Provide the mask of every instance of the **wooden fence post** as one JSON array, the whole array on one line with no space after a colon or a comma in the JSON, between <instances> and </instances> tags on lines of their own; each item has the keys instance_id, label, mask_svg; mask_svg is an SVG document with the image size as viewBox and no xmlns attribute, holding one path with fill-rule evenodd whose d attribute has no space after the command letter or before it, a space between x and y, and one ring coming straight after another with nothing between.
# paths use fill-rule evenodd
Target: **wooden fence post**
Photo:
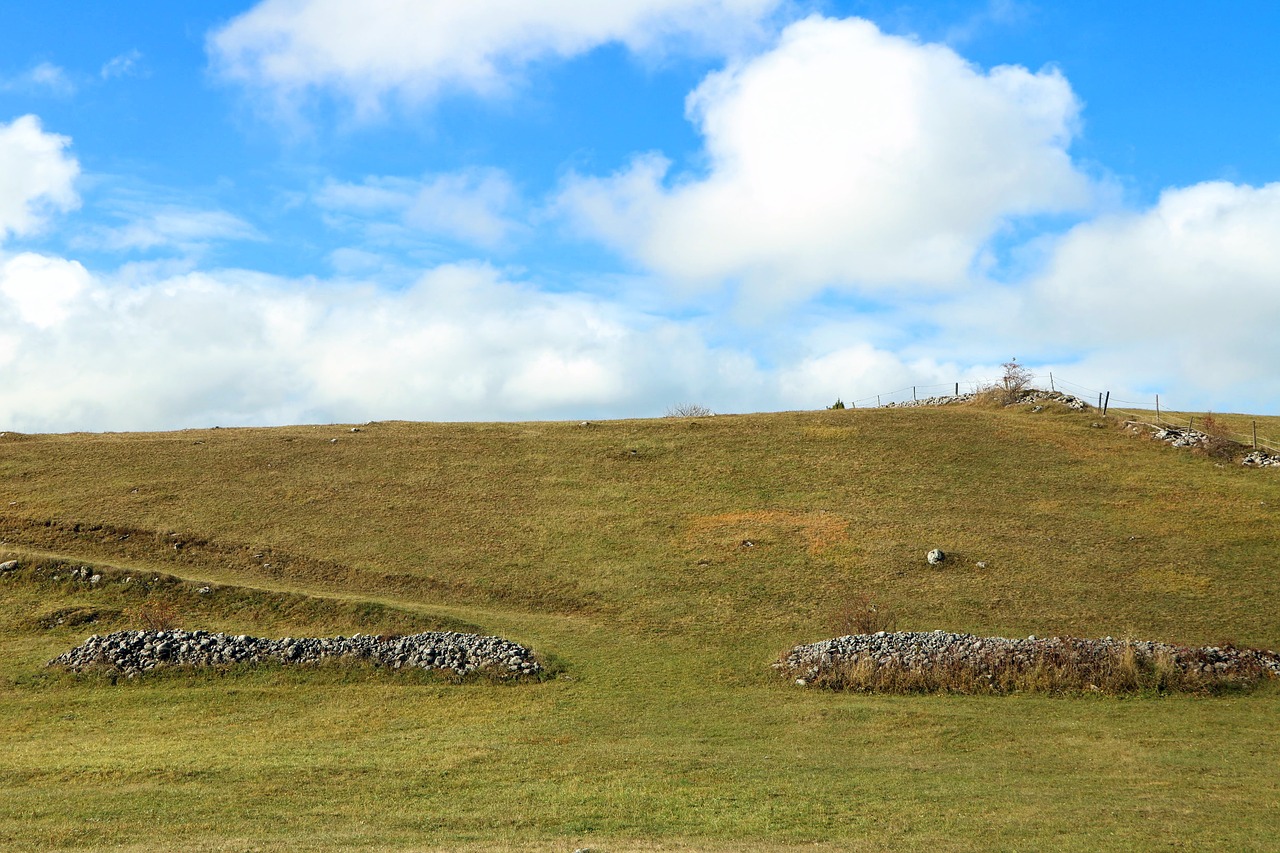
<instances>
[{"instance_id":1,"label":"wooden fence post","mask_svg":"<svg viewBox=\"0 0 1280 853\"><path fill-rule=\"evenodd\" d=\"M1054 379L1051 371L1049 375L1051 387L1051 391L1056 391L1054 384Z\"/></svg>"},{"instance_id":2,"label":"wooden fence post","mask_svg":"<svg viewBox=\"0 0 1280 853\"><path fill-rule=\"evenodd\" d=\"M1161 423L1161 416L1160 409L1159 396L1157 393L1155 396L1155 402L1157 419L1157 423Z\"/></svg>"},{"instance_id":3,"label":"wooden fence post","mask_svg":"<svg viewBox=\"0 0 1280 853\"><path fill-rule=\"evenodd\" d=\"M916 386L912 386L913 396L913 401L917 400Z\"/></svg>"},{"instance_id":4,"label":"wooden fence post","mask_svg":"<svg viewBox=\"0 0 1280 853\"><path fill-rule=\"evenodd\" d=\"M877 407L881 407L881 400L880 395L877 395Z\"/></svg>"},{"instance_id":5,"label":"wooden fence post","mask_svg":"<svg viewBox=\"0 0 1280 853\"><path fill-rule=\"evenodd\" d=\"M1102 408L1102 399L1103 397L1102 392L1099 392L1098 401L1098 409L1101 410Z\"/></svg>"},{"instance_id":6,"label":"wooden fence post","mask_svg":"<svg viewBox=\"0 0 1280 853\"><path fill-rule=\"evenodd\" d=\"M1108 405L1109 407L1109 390L1106 393L1106 400L1102 407L1102 413L1105 417L1107 410Z\"/></svg>"},{"instance_id":7,"label":"wooden fence post","mask_svg":"<svg viewBox=\"0 0 1280 853\"><path fill-rule=\"evenodd\" d=\"M1252 423L1253 445L1253 449L1257 450L1258 446L1257 434L1256 425L1256 419Z\"/></svg>"},{"instance_id":8,"label":"wooden fence post","mask_svg":"<svg viewBox=\"0 0 1280 853\"><path fill-rule=\"evenodd\" d=\"M955 396L959 396L958 383L957 381L955 384Z\"/></svg>"}]
</instances>

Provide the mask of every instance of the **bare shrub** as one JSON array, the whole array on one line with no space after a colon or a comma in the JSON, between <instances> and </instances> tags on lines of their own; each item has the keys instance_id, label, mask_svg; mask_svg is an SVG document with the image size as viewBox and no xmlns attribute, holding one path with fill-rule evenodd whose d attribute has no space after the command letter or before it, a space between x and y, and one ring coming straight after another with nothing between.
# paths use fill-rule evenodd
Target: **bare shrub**
<instances>
[{"instance_id":1,"label":"bare shrub","mask_svg":"<svg viewBox=\"0 0 1280 853\"><path fill-rule=\"evenodd\" d=\"M666 417L706 417L713 416L714 412L708 408L699 404L689 403L680 403L669 407L666 412Z\"/></svg>"},{"instance_id":2,"label":"bare shrub","mask_svg":"<svg viewBox=\"0 0 1280 853\"><path fill-rule=\"evenodd\" d=\"M876 604L864 593L841 604L837 609L832 620L831 628L839 635L874 634L882 631L891 632L896 630L897 618L893 611Z\"/></svg>"},{"instance_id":3,"label":"bare shrub","mask_svg":"<svg viewBox=\"0 0 1280 853\"><path fill-rule=\"evenodd\" d=\"M172 603L152 600L148 600L137 607L135 611L131 614L144 631L169 631L177 627L178 610Z\"/></svg>"},{"instance_id":4,"label":"bare shrub","mask_svg":"<svg viewBox=\"0 0 1280 853\"><path fill-rule=\"evenodd\" d=\"M1198 422L1197 429L1207 437L1200 446L1203 451L1212 458L1229 461L1235 457L1240 445L1231 438L1231 432L1227 425L1219 419L1215 418L1212 413L1208 413Z\"/></svg>"},{"instance_id":5,"label":"bare shrub","mask_svg":"<svg viewBox=\"0 0 1280 853\"><path fill-rule=\"evenodd\" d=\"M1002 365L1004 372L996 388L999 398L1004 405L1011 405L1017 402L1034 377L1033 371L1023 365L1018 364L1016 358Z\"/></svg>"}]
</instances>

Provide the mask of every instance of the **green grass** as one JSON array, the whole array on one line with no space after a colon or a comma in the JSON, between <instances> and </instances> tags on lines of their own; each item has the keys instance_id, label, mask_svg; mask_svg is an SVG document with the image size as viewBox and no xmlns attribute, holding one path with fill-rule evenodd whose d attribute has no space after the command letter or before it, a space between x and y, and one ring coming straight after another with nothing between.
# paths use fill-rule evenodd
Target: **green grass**
<instances>
[{"instance_id":1,"label":"green grass","mask_svg":"<svg viewBox=\"0 0 1280 853\"><path fill-rule=\"evenodd\" d=\"M1280 473L1234 468L1092 424L1097 414L951 407L569 424L404 424L116 435L6 436L0 443L0 553L186 579L165 588L189 627L269 635L390 631L413 625L466 625L532 646L564 668L558 678L534 685L445 684L366 670L277 668L108 682L46 673L41 665L99 627L38 627L38 616L63 608L137 610L119 584L73 585L0 578L0 847L16 849L702 849L753 850L824 844L830 849L1148 849L1167 846L1272 849L1280 838L1280 689L1217 697L869 696L796 689L769 668L784 649L831 635L844 603L862 594L896 611L900 630L1120 637L1280 648L1273 553L1280 501ZM941 570L926 566L923 553L936 545L953 556Z\"/></svg>"}]
</instances>

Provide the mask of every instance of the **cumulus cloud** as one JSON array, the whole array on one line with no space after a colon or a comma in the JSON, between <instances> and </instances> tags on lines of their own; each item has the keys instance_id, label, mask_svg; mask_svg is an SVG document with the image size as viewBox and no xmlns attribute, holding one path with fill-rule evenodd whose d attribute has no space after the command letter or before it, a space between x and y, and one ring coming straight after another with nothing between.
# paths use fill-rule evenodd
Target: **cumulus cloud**
<instances>
[{"instance_id":1,"label":"cumulus cloud","mask_svg":"<svg viewBox=\"0 0 1280 853\"><path fill-rule=\"evenodd\" d=\"M1084 208L1091 200L1091 183L1073 164L1067 150L1076 127L1079 104L1065 78L1054 69L1034 73L1012 65L982 71L946 47L883 34L871 22L813 17L787 27L775 49L710 76L687 98L687 113L705 138L706 175L669 175L671 164L659 154L640 155L626 170L608 178L576 178L568 183L559 203L587 233L599 237L663 275L705 285L739 279L757 291L800 298L828 286L870 288L912 284L947 287L962 281L997 228L1014 217Z\"/></svg>"},{"instance_id":2,"label":"cumulus cloud","mask_svg":"<svg viewBox=\"0 0 1280 853\"><path fill-rule=\"evenodd\" d=\"M22 235L34 232L43 224L48 213L73 209L80 203L74 187L80 164L64 150L71 144L68 137L44 132L36 115L25 115L6 124L0 122L0 241L13 234Z\"/></svg>"},{"instance_id":3,"label":"cumulus cloud","mask_svg":"<svg viewBox=\"0 0 1280 853\"><path fill-rule=\"evenodd\" d=\"M12 308L17 320L31 325L38 329L49 329L65 321L78 297L89 288L90 276L83 266L77 262L31 253L22 253L0 264L0 292Z\"/></svg>"},{"instance_id":4,"label":"cumulus cloud","mask_svg":"<svg viewBox=\"0 0 1280 853\"><path fill-rule=\"evenodd\" d=\"M1257 187L1218 181L1166 190L1151 209L1110 215L1076 226L1052 247L1045 269L1028 284L1020 323L1037 331L1047 345L1083 347L1100 363L1111 362L1108 372L1133 386L1135 375L1204 401L1256 401L1271 410L1280 392L1275 366L1280 360L1280 338L1275 329L1280 302L1280 182Z\"/></svg>"},{"instance_id":5,"label":"cumulus cloud","mask_svg":"<svg viewBox=\"0 0 1280 853\"><path fill-rule=\"evenodd\" d=\"M395 93L416 101L450 89L486 94L505 90L524 67L537 60L574 57L606 43L620 43L635 51L664 49L677 40L700 42L703 48L736 42L782 0L540 0L484 0L460 3L449 0L371 0L357 5L341 0L265 0L209 37L209 49L215 68L228 79L285 95L311 89L331 89L366 111L375 108L386 94Z\"/></svg>"},{"instance_id":6,"label":"cumulus cloud","mask_svg":"<svg viewBox=\"0 0 1280 853\"><path fill-rule=\"evenodd\" d=\"M528 228L513 215L520 202L519 195L506 173L496 169L470 169L457 172L429 175L421 180L386 177L371 177L360 183L330 182L317 193L316 200L320 206L332 211L360 215L393 214L408 227L420 232L490 249L496 249Z\"/></svg>"},{"instance_id":7,"label":"cumulus cloud","mask_svg":"<svg viewBox=\"0 0 1280 853\"><path fill-rule=\"evenodd\" d=\"M469 264L435 267L402 291L391 292L363 283L283 279L241 271L150 276L151 268L132 268L112 276L91 276L73 261L25 254L6 261L0 281L0 408L1 428L29 431L84 429L150 429L202 425L361 421L371 419L506 419L657 414L664 405L715 389L717 407L758 399L762 381L751 360L732 348L710 348L695 326L623 309L579 293L552 294L506 280L489 266Z\"/></svg>"}]
</instances>

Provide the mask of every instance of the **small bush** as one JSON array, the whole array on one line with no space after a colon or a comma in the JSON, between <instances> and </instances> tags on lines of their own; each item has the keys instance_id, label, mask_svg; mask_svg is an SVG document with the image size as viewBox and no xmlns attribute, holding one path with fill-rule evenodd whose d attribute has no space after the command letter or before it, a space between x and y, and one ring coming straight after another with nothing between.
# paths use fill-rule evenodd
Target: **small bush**
<instances>
[{"instance_id":1,"label":"small bush","mask_svg":"<svg viewBox=\"0 0 1280 853\"><path fill-rule=\"evenodd\" d=\"M713 416L714 412L708 408L699 404L689 403L681 403L669 407L666 412L666 417L704 417Z\"/></svg>"},{"instance_id":2,"label":"small bush","mask_svg":"<svg viewBox=\"0 0 1280 853\"><path fill-rule=\"evenodd\" d=\"M1033 371L1023 365L1018 364L1016 358L1002 365L1004 372L995 389L997 396L1003 405L1011 405L1017 402L1034 377Z\"/></svg>"},{"instance_id":3,"label":"small bush","mask_svg":"<svg viewBox=\"0 0 1280 853\"><path fill-rule=\"evenodd\" d=\"M137 607L135 611L131 614L144 631L165 631L174 630L178 623L178 610L172 603L153 600L148 600Z\"/></svg>"},{"instance_id":4,"label":"small bush","mask_svg":"<svg viewBox=\"0 0 1280 853\"><path fill-rule=\"evenodd\" d=\"M828 407L829 410L843 410L846 408L846 404L838 397L835 403Z\"/></svg>"},{"instance_id":5,"label":"small bush","mask_svg":"<svg viewBox=\"0 0 1280 853\"><path fill-rule=\"evenodd\" d=\"M1197 429L1206 436L1205 441L1200 445L1202 450L1212 458L1229 461L1233 459L1241 446L1231 438L1231 432L1225 423L1214 417L1212 413L1207 413L1197 425Z\"/></svg>"}]
</instances>

